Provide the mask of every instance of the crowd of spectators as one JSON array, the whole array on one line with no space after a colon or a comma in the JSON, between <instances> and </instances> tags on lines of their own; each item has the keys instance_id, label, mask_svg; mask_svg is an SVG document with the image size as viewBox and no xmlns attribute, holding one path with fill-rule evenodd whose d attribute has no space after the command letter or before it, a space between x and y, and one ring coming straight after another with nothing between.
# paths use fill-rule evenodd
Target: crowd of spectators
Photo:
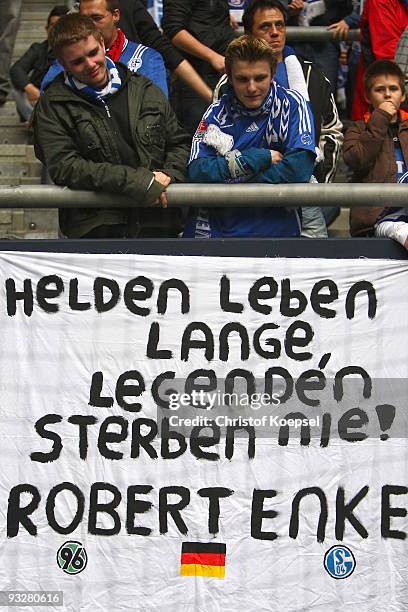
<instances>
[{"instance_id":1,"label":"crowd of spectators","mask_svg":"<svg viewBox=\"0 0 408 612\"><path fill-rule=\"evenodd\" d=\"M71 237L133 237L292 236L327 237L327 227L339 211L312 207L287 210L282 208L226 210L196 209L186 215L167 207L166 188L174 181L238 183L245 182L271 183L330 182L334 179L345 132L341 121L349 127L344 144L344 158L356 182L407 182L405 131L408 117L404 107L408 67L408 0L163 0L163 15L149 12L145 0L81 0L68 12L67 3L53 8L45 25L47 36L42 43L34 43L10 69L10 60L22 2L0 0L0 106L8 95L8 73L20 117L33 125L36 153L56 185L131 195L137 205L132 210L60 210L61 234ZM408 215L398 209L361 208L351 214L351 235L387 235L408 246ZM286 44L286 26L324 26L333 37L320 43ZM343 82L346 74L347 105L341 108L341 119L336 104L339 69ZM360 42L345 43L349 30L360 27ZM240 38L237 30L241 19L246 34Z\"/></svg>"}]
</instances>

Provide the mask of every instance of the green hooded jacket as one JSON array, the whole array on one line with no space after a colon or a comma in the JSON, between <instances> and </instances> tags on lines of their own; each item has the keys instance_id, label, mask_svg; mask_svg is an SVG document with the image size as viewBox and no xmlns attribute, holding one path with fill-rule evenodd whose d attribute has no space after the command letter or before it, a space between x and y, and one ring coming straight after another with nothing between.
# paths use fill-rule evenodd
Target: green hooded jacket
<instances>
[{"instance_id":1,"label":"green hooded jacket","mask_svg":"<svg viewBox=\"0 0 408 612\"><path fill-rule=\"evenodd\" d=\"M154 179L153 170L159 170L171 177L171 182L185 181L187 161L190 147L190 139L180 126L172 109L160 89L142 75L127 72L127 79L123 86L127 88L131 140L141 164L136 168L123 165L114 131L114 125L105 112L96 111L96 104L84 99L64 83L63 75L58 76L46 89L36 106L33 121L36 156L44 163L54 183L74 189L100 191L126 195L132 198L138 210L117 209L65 209L60 211L61 230L70 238L79 238L100 225L110 225L122 223L140 225L140 213L147 213L147 223L158 228L171 224L176 210L155 208L140 212L140 207L150 207L156 200L165 187Z\"/></svg>"}]
</instances>

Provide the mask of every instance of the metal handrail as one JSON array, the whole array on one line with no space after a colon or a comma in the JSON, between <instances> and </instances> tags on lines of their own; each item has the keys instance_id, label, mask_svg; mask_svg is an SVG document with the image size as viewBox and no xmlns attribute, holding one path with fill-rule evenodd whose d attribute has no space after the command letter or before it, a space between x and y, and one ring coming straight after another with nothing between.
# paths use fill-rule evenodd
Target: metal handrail
<instances>
[{"instance_id":1,"label":"metal handrail","mask_svg":"<svg viewBox=\"0 0 408 612\"><path fill-rule=\"evenodd\" d=\"M332 32L323 26L306 26L308 27L300 26L290 26L286 28L286 40L288 43L299 42L324 42L330 40L337 40ZM360 29L353 29L348 31L346 37L341 39L348 41L346 42L358 41L360 37ZM237 30L240 35L244 34L244 30L242 27Z\"/></svg>"},{"instance_id":2,"label":"metal handrail","mask_svg":"<svg viewBox=\"0 0 408 612\"><path fill-rule=\"evenodd\" d=\"M167 189L169 207L240 207L255 206L259 207L338 206L346 207L371 206L406 206L408 202L408 184L357 184L343 183L321 184L281 184L277 185L261 184L199 184L185 183L170 185ZM123 208L141 205L132 198L112 193L73 190L63 187L41 185L30 186L0 187L0 209L29 208Z\"/></svg>"}]
</instances>

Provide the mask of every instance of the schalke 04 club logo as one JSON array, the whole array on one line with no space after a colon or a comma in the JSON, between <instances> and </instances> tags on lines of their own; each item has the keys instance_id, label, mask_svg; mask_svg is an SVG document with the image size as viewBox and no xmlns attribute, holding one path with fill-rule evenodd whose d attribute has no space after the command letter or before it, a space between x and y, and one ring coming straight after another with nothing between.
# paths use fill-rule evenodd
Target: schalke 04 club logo
<instances>
[{"instance_id":1,"label":"schalke 04 club logo","mask_svg":"<svg viewBox=\"0 0 408 612\"><path fill-rule=\"evenodd\" d=\"M349 577L355 569L356 563L353 553L349 548L343 545L335 545L326 552L324 559L324 567L331 577L338 579L343 579Z\"/></svg>"}]
</instances>

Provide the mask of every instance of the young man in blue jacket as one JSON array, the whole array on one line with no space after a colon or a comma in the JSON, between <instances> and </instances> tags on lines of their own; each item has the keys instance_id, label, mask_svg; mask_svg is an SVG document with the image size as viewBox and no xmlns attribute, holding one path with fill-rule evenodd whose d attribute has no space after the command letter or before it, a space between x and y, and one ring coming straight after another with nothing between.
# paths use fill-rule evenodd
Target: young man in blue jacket
<instances>
[{"instance_id":1,"label":"young man in blue jacket","mask_svg":"<svg viewBox=\"0 0 408 612\"><path fill-rule=\"evenodd\" d=\"M273 80L277 62L274 52L265 41L245 35L231 42L226 51L225 62L229 83L226 94L216 103L210 106L204 115L194 136L188 168L190 180L200 183L307 183L311 177L316 156L313 121L304 98L295 91L284 89ZM249 207L233 209L211 209L191 211L185 228L184 237L292 237L300 235L300 220L297 210L280 207L262 208Z\"/></svg>"},{"instance_id":2,"label":"young man in blue jacket","mask_svg":"<svg viewBox=\"0 0 408 612\"><path fill-rule=\"evenodd\" d=\"M81 0L79 7L80 14L91 18L103 37L107 55L113 61L122 63L132 72L137 72L152 80L163 92L167 97L168 91L166 70L161 55L155 50L139 43L128 40L118 25L120 17L119 0ZM64 69L59 62L55 62L42 81L42 90Z\"/></svg>"}]
</instances>

